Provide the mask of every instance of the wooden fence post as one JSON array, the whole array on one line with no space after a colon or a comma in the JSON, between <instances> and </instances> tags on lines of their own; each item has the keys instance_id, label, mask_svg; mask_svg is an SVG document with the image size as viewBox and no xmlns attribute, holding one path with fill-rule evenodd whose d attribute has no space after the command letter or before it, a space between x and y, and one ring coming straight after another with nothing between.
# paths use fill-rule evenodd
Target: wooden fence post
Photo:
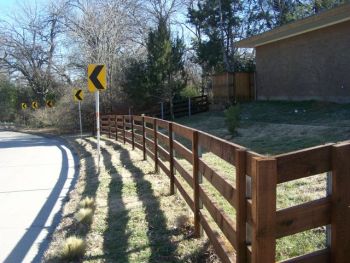
<instances>
[{"instance_id":1,"label":"wooden fence post","mask_svg":"<svg viewBox=\"0 0 350 263\"><path fill-rule=\"evenodd\" d=\"M153 130L154 134L153 132L154 138L154 155L155 169L155 173L158 173L159 169L158 168L158 146L157 142L158 144L157 135L157 122L155 118L153 120Z\"/></svg>"},{"instance_id":2,"label":"wooden fence post","mask_svg":"<svg viewBox=\"0 0 350 263\"><path fill-rule=\"evenodd\" d=\"M252 263L260 263L275 262L276 238L275 239L276 225L276 197L277 175L277 167L276 160L272 158L253 158L252 189L252 218L253 222L252 235Z\"/></svg>"},{"instance_id":3,"label":"wooden fence post","mask_svg":"<svg viewBox=\"0 0 350 263\"><path fill-rule=\"evenodd\" d=\"M118 115L115 115L115 127L116 137L115 138L117 142L118 140Z\"/></svg>"},{"instance_id":4,"label":"wooden fence post","mask_svg":"<svg viewBox=\"0 0 350 263\"><path fill-rule=\"evenodd\" d=\"M172 122L169 122L168 124L168 128L169 146L169 160L170 178L170 195L174 195L175 194L174 179L174 167L173 142L173 135L172 126Z\"/></svg>"},{"instance_id":5,"label":"wooden fence post","mask_svg":"<svg viewBox=\"0 0 350 263\"><path fill-rule=\"evenodd\" d=\"M126 143L126 139L125 136L126 138L125 131L125 117L124 114L122 118L123 126L123 141L124 145Z\"/></svg>"},{"instance_id":6,"label":"wooden fence post","mask_svg":"<svg viewBox=\"0 0 350 263\"><path fill-rule=\"evenodd\" d=\"M199 208L200 210L199 189L199 172L198 141L198 133L197 131L193 131L192 140L192 151L193 171L193 183L194 203L194 237L200 237L200 214Z\"/></svg>"},{"instance_id":7,"label":"wooden fence post","mask_svg":"<svg viewBox=\"0 0 350 263\"><path fill-rule=\"evenodd\" d=\"M136 149L135 148L134 133L134 121L133 116L130 116L131 126L131 134L132 146L132 150Z\"/></svg>"},{"instance_id":8,"label":"wooden fence post","mask_svg":"<svg viewBox=\"0 0 350 263\"><path fill-rule=\"evenodd\" d=\"M146 142L145 138L146 140L145 135L146 137L145 132L145 121L143 116L142 119L142 144L143 156L143 160L146 160Z\"/></svg>"},{"instance_id":9,"label":"wooden fence post","mask_svg":"<svg viewBox=\"0 0 350 263\"><path fill-rule=\"evenodd\" d=\"M350 198L350 164L349 160L350 156L350 142L332 146L332 195L331 230L331 262L342 263L349 262L350 240Z\"/></svg>"},{"instance_id":10,"label":"wooden fence post","mask_svg":"<svg viewBox=\"0 0 350 263\"><path fill-rule=\"evenodd\" d=\"M246 235L246 223L247 219L246 214L246 149L237 149L235 152L235 157L236 179L236 190L237 195L236 198L237 202L236 217L237 244L236 253L237 256L236 261L239 263L246 263L246 248L247 244Z\"/></svg>"}]
</instances>

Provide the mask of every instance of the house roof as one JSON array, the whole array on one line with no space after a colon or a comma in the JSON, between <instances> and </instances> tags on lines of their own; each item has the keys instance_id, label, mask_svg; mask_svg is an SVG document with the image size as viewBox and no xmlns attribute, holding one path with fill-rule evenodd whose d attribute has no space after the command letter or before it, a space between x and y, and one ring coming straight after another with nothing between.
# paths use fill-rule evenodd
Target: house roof
<instances>
[{"instance_id":1,"label":"house roof","mask_svg":"<svg viewBox=\"0 0 350 263\"><path fill-rule=\"evenodd\" d=\"M340 23L350 20L350 3L339 6L312 16L284 25L263 33L241 40L235 43L236 46L242 48L252 48L285 39L319 29Z\"/></svg>"}]
</instances>

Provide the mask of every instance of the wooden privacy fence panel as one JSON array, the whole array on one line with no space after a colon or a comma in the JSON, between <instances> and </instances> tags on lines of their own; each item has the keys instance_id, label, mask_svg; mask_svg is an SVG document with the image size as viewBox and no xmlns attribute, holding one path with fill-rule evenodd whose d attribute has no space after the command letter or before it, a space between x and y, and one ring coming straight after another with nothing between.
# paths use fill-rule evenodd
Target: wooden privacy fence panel
<instances>
[{"instance_id":1,"label":"wooden privacy fence panel","mask_svg":"<svg viewBox=\"0 0 350 263\"><path fill-rule=\"evenodd\" d=\"M280 155L266 157L247 150L243 147L208 134L179 124L145 116L122 115L103 115L101 119L101 133L124 143L128 143L134 148L142 150L144 159L150 157L154 162L155 171L161 170L170 178L170 193L174 194L176 188L194 213L194 236L199 237L203 228L222 262L275 262L276 248L276 239L318 227L328 225L331 232L328 248L287 260L282 262L347 262L350 257L350 155L350 143L329 144ZM276 208L276 191L278 184L326 172L330 173L331 183L331 192L327 197L280 210ZM228 180L209 164L202 155L203 151L212 154L231 165L234 181ZM208 187L210 185L235 210L235 216L230 216L214 197ZM184 166L179 159L185 159L188 165Z\"/></svg>"}]
</instances>

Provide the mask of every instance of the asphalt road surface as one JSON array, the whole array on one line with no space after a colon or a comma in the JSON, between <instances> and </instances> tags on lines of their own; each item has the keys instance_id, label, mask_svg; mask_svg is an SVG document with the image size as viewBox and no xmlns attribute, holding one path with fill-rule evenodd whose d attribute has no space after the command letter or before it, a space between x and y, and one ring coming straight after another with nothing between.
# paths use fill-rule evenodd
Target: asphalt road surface
<instances>
[{"instance_id":1,"label":"asphalt road surface","mask_svg":"<svg viewBox=\"0 0 350 263\"><path fill-rule=\"evenodd\" d=\"M68 192L73 185L76 177L76 160L70 150L60 140L20 133L0 130L0 262L10 263L29 262L40 262L43 254L49 243L49 235L55 228L60 220L62 203Z\"/></svg>"}]
</instances>

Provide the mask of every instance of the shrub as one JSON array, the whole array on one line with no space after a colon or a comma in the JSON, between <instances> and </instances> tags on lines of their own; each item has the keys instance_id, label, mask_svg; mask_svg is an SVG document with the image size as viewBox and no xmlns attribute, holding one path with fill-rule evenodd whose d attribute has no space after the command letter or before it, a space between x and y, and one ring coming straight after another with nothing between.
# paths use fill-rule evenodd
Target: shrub
<instances>
[{"instance_id":1,"label":"shrub","mask_svg":"<svg viewBox=\"0 0 350 263\"><path fill-rule=\"evenodd\" d=\"M68 237L64 242L61 254L62 256L62 258L70 260L76 260L80 258L84 255L86 247L85 241L83 239L76 236L70 236L72 237Z\"/></svg>"},{"instance_id":2,"label":"shrub","mask_svg":"<svg viewBox=\"0 0 350 263\"><path fill-rule=\"evenodd\" d=\"M193 97L200 96L201 94L197 87L192 85L188 85L190 86L186 86L180 93L181 96L184 97L188 98Z\"/></svg>"},{"instance_id":3,"label":"shrub","mask_svg":"<svg viewBox=\"0 0 350 263\"><path fill-rule=\"evenodd\" d=\"M95 205L94 200L94 198L90 197L85 197L84 199L80 201L79 206L81 208L91 208L93 209Z\"/></svg>"},{"instance_id":4,"label":"shrub","mask_svg":"<svg viewBox=\"0 0 350 263\"><path fill-rule=\"evenodd\" d=\"M228 129L233 135L235 133L236 129L239 125L240 117L240 108L239 104L238 104L230 106L225 112L226 122Z\"/></svg>"},{"instance_id":5,"label":"shrub","mask_svg":"<svg viewBox=\"0 0 350 263\"><path fill-rule=\"evenodd\" d=\"M81 208L75 215L75 219L80 223L86 224L90 224L92 222L93 214L93 209L91 208Z\"/></svg>"}]
</instances>

